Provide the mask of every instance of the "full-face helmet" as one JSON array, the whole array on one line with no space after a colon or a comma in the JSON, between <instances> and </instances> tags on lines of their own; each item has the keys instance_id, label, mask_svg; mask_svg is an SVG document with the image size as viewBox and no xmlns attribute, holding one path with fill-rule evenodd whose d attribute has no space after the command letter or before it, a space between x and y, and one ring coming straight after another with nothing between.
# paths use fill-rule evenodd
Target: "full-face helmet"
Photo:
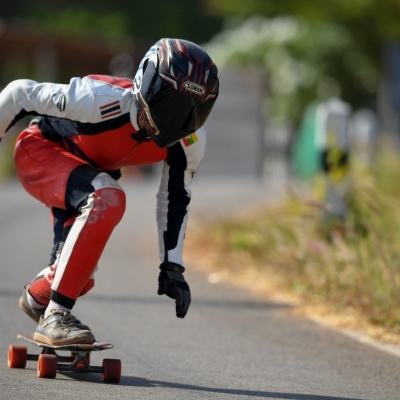
<instances>
[{"instance_id":1,"label":"full-face helmet","mask_svg":"<svg viewBox=\"0 0 400 400\"><path fill-rule=\"evenodd\" d=\"M189 41L177 39L161 39L148 51L140 64L134 80L133 92L138 106L138 118L143 124L145 129L155 143L160 147L168 147L199 129L205 122L213 107L218 94L219 87L218 72L217 68L205 50L199 46Z\"/></svg>"}]
</instances>

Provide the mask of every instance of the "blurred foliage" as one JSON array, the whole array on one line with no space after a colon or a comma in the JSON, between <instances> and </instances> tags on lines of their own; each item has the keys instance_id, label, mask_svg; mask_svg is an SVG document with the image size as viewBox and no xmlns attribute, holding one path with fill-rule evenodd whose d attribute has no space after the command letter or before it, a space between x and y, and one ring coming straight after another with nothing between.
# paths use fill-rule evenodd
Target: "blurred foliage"
<instances>
[{"instance_id":1,"label":"blurred foliage","mask_svg":"<svg viewBox=\"0 0 400 400\"><path fill-rule=\"evenodd\" d=\"M104 39L97 42L106 44L123 43L127 51L137 52L136 56L141 57L145 50L161 38L166 37L176 37L186 39L200 44L207 41L221 29L223 18L208 13L203 0L170 0L166 1L150 0L143 1L115 0L108 2L89 0L50 1L44 0L21 0L17 2L13 1L3 2L0 13L0 34L4 23L15 28L22 27L21 32L31 31L63 38L70 36L85 43L86 39ZM0 71L0 90L10 81L20 78L38 79L36 61L30 62L22 50L17 49L15 54L2 60ZM15 136L9 132L0 145L0 179L15 176L15 168L12 156ZM101 71L87 71L83 60L77 59L75 65L71 62L67 66L61 63L57 64L57 82L68 83L71 77L91 73L109 73L108 68ZM113 61L119 61L114 58L110 60L110 71L119 74L111 69ZM20 131L25 127L19 124Z\"/></svg>"},{"instance_id":2,"label":"blurred foliage","mask_svg":"<svg viewBox=\"0 0 400 400\"><path fill-rule=\"evenodd\" d=\"M277 120L289 119L298 123L305 106L315 99L339 95L354 108L375 106L377 88L380 72L382 46L386 41L400 39L400 2L396 0L316 0L302 1L282 0L278 2L269 2L262 0L250 0L243 2L236 0L206 0L211 12L228 19L224 31L212 40L208 49L220 65L239 65L255 63L264 68L268 79L271 99L270 112Z\"/></svg>"},{"instance_id":3,"label":"blurred foliage","mask_svg":"<svg viewBox=\"0 0 400 400\"><path fill-rule=\"evenodd\" d=\"M248 0L244 2L237 0L205 0L212 14L227 17L237 16L247 18L256 15L263 15L271 18L282 15L291 15L303 18L311 22L316 21L327 23L338 23L350 31L352 36L359 42L359 47L367 52L379 54L382 39L400 39L400 26L398 22L400 14L400 2L396 0L313 0L303 1L282 0L275 2L269 2L262 0Z\"/></svg>"},{"instance_id":4,"label":"blurred foliage","mask_svg":"<svg viewBox=\"0 0 400 400\"><path fill-rule=\"evenodd\" d=\"M0 181L7 179L14 178L16 175L16 169L13 156L14 152L15 143L17 138L20 133L29 123L30 118L26 117L11 128L5 136L1 139L0 148Z\"/></svg>"},{"instance_id":5,"label":"blurred foliage","mask_svg":"<svg viewBox=\"0 0 400 400\"><path fill-rule=\"evenodd\" d=\"M354 310L374 324L384 327L388 333L400 335L400 298L398 294L400 285L400 211L397 205L400 192L397 177L400 173L400 157L387 150L378 156L373 171L367 173L364 168L354 173L353 185L349 199L350 212L347 221L336 221L328 226L323 223L322 212L327 208L315 201L306 201L292 194L280 206L264 209L250 216L220 221L211 225L197 242L209 251L219 254L217 265L233 274L252 268L257 271L258 280L268 282L277 274L280 289L292 291L307 301L328 305L336 313L349 309Z\"/></svg>"},{"instance_id":6,"label":"blurred foliage","mask_svg":"<svg viewBox=\"0 0 400 400\"><path fill-rule=\"evenodd\" d=\"M339 24L311 23L305 20L287 16L268 19L260 17L253 17L243 22L233 22L221 33L216 36L206 47L219 66L232 65L257 64L263 68L267 77L269 99L268 104L269 116L279 121L291 120L297 122L304 111L305 106L317 98L323 99L340 95L354 106L361 106L368 99L372 99L377 86L378 71L366 58L353 47L352 39L348 32ZM352 61L347 62L351 57Z\"/></svg>"},{"instance_id":7,"label":"blurred foliage","mask_svg":"<svg viewBox=\"0 0 400 400\"><path fill-rule=\"evenodd\" d=\"M207 41L220 30L223 17L208 14L203 0L170 0L166 2L162 2L155 0L140 1L124 0L115 0L111 2L102 2L91 0L71 0L67 2L59 0L54 0L50 2L43 0L30 1L26 0L21 0L17 2L7 2L2 5L1 17L7 20L22 20L24 24L27 21L36 26L46 28L56 32L82 34L94 33L111 38L127 36L149 45L164 37L178 37L200 43Z\"/></svg>"},{"instance_id":8,"label":"blurred foliage","mask_svg":"<svg viewBox=\"0 0 400 400\"><path fill-rule=\"evenodd\" d=\"M129 15L115 12L103 14L79 7L75 9L63 9L55 15L48 8L35 10L29 15L27 24L34 28L40 22L40 30L55 34L88 35L100 35L106 38L113 39L117 39L128 35L129 29Z\"/></svg>"}]
</instances>

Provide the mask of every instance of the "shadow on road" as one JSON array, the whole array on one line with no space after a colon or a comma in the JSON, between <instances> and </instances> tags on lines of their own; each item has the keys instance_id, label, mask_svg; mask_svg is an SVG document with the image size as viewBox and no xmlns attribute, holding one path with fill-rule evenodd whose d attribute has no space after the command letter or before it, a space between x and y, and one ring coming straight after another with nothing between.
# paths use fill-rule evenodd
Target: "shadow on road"
<instances>
[{"instance_id":1,"label":"shadow on road","mask_svg":"<svg viewBox=\"0 0 400 400\"><path fill-rule=\"evenodd\" d=\"M209 307L231 309L242 309L265 310L277 310L293 308L294 306L284 303L269 301L234 301L218 300L196 299L192 302L191 307ZM165 298L156 296L152 297L147 297L129 296L125 297L117 296L103 296L95 295L89 296L79 301L88 301L114 303L124 303L147 304L153 304L160 305L165 304L169 307L169 302L165 302ZM1 291L0 296L1 298Z\"/></svg>"},{"instance_id":2,"label":"shadow on road","mask_svg":"<svg viewBox=\"0 0 400 400\"><path fill-rule=\"evenodd\" d=\"M153 380L138 377L122 376L121 382L116 385L123 386L150 388L162 387L171 389L175 389L225 394L248 396L277 399L290 400L361 400L361 399L342 397L335 397L329 396L308 394L256 391L240 389L228 389L184 384L172 382ZM74 380L86 382L100 383L101 381L99 374L73 374L61 372L58 372L58 377L63 374L64 376ZM101 383L103 385L107 384L109 383ZM113 385L117 384L109 384Z\"/></svg>"},{"instance_id":3,"label":"shadow on road","mask_svg":"<svg viewBox=\"0 0 400 400\"><path fill-rule=\"evenodd\" d=\"M285 393L273 392L257 391L233 389L215 388L193 385L189 385L170 382L151 380L135 377L130 377L124 376L121 381L120 385L147 387L163 387L167 388L188 390L224 394L240 395L269 398L291 400L360 400L360 399L341 397L337 397L318 395L307 394Z\"/></svg>"},{"instance_id":4,"label":"shadow on road","mask_svg":"<svg viewBox=\"0 0 400 400\"><path fill-rule=\"evenodd\" d=\"M199 299L195 299L190 306L193 308L210 307L214 308L233 309L258 310L279 310L295 308L295 306L285 303L270 301L236 301ZM156 295L150 297L128 296L114 296L92 295L90 294L77 300L82 303L87 302L104 302L111 303L134 304L165 305L169 307L169 303L165 301L165 297L159 297ZM14 298L16 299L20 297L20 291L17 292L13 290L0 290L0 298Z\"/></svg>"},{"instance_id":5,"label":"shadow on road","mask_svg":"<svg viewBox=\"0 0 400 400\"><path fill-rule=\"evenodd\" d=\"M126 386L148 388L164 387L165 388L214 393L221 394L227 394L243 396L249 396L275 399L292 400L361 400L361 399L342 397L335 397L329 396L308 394L290 393L271 392L236 389L215 388L203 386L183 384L171 382L152 380L137 377L123 376L119 385L122 386ZM75 380L75 379L87 382L100 382L100 377L80 374L78 379L78 375L65 374L67 376ZM59 372L59 375L64 374Z\"/></svg>"}]
</instances>

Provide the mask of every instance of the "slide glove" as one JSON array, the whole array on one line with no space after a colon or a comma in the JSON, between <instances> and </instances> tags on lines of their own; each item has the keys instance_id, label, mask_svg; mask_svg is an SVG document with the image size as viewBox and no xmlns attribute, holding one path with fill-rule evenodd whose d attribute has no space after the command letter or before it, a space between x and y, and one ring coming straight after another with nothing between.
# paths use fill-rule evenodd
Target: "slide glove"
<instances>
[{"instance_id":1,"label":"slide glove","mask_svg":"<svg viewBox=\"0 0 400 400\"><path fill-rule=\"evenodd\" d=\"M160 265L161 271L158 278L158 295L166 294L169 297L176 300L176 316L179 318L184 318L188 310L191 300L190 289L182 274L185 270L184 266L171 262L165 262Z\"/></svg>"}]
</instances>

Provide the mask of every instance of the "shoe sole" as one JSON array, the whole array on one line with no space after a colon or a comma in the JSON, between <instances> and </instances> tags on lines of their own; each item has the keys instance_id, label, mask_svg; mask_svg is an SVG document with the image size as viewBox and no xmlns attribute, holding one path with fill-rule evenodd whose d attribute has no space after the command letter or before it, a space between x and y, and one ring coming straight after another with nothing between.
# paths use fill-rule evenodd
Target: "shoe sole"
<instances>
[{"instance_id":1,"label":"shoe sole","mask_svg":"<svg viewBox=\"0 0 400 400\"><path fill-rule=\"evenodd\" d=\"M92 338L87 338L87 334L77 335L72 338L57 339L53 339L53 340L49 338L48 337L38 333L34 333L33 338L35 341L53 346L60 346L74 344L92 344L96 341L95 340L92 336Z\"/></svg>"}]
</instances>

